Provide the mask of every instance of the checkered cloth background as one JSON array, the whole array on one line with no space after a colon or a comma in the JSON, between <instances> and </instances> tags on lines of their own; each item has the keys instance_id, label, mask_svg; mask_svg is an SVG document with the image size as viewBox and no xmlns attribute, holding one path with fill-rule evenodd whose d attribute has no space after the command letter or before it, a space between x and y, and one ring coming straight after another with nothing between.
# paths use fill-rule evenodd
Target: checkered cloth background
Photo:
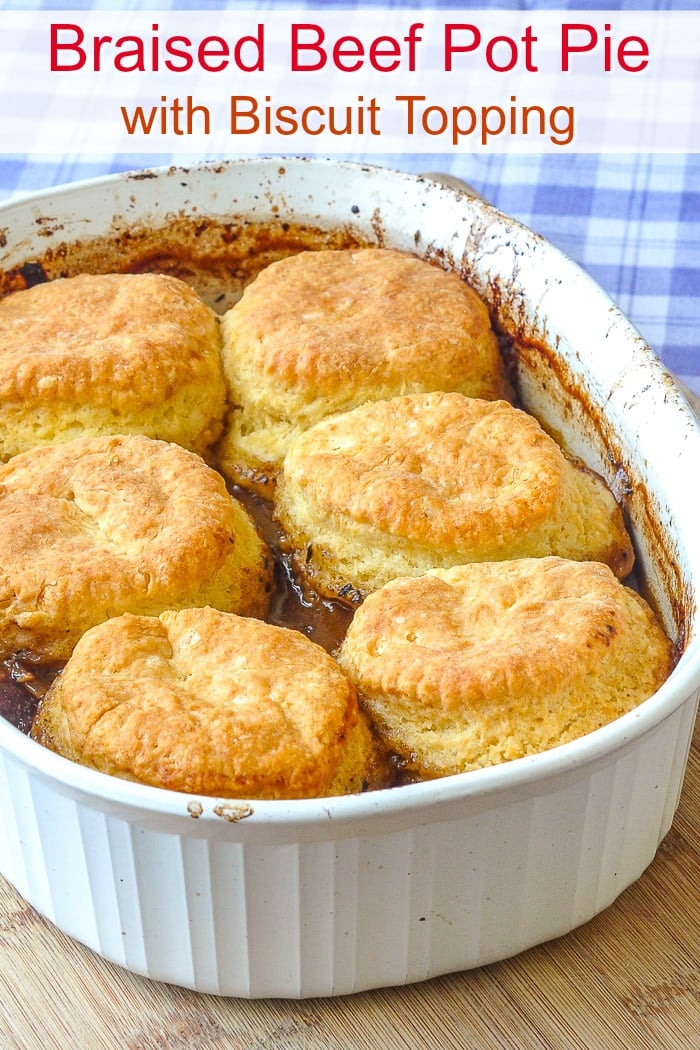
<instances>
[{"instance_id":1,"label":"checkered cloth background","mask_svg":"<svg viewBox=\"0 0 700 1050\"><path fill-rule=\"evenodd\" d=\"M579 263L619 305L661 357L665 364L696 393L700 393L700 155L584 155L565 152L548 156L493 154L372 155L342 154L346 159L368 161L411 172L441 172L462 178L496 206L542 234ZM193 161L192 155L118 155L86 158L78 155L17 157L3 154L0 142L0 202L50 186L99 175L148 166ZM92 8L140 8L157 10L233 8L237 5L207 0L150 0L144 3L97 0L93 3L19 0L4 0L5 9L88 10ZM662 3L638 0L631 3L589 0L491 3L481 0L479 8L607 10L624 9L696 9L697 0ZM261 3L248 2L241 6L268 11L278 7L299 10L333 6L360 11L373 3ZM384 0L375 6L420 10L420 2L388 3ZM430 6L465 10L465 3L432 1Z\"/></svg>"}]
</instances>

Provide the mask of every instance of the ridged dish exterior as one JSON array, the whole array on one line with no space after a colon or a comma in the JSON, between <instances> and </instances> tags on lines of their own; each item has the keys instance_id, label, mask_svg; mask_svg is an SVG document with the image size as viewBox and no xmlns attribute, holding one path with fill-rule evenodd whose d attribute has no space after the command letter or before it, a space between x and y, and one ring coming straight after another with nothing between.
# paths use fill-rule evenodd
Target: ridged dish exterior
<instances>
[{"instance_id":1,"label":"ridged dish exterior","mask_svg":"<svg viewBox=\"0 0 700 1050\"><path fill-rule=\"evenodd\" d=\"M114 215L155 226L159 215L190 213L266 219L274 205L301 224L354 225L387 245L455 260L505 323L526 327L534 346L556 347L581 398L559 390L556 370L525 354L518 376L524 403L563 437L571 450L624 491L627 470L637 483L628 500L638 558L668 626L682 603L687 644L677 668L656 696L612 725L541 756L411 787L333 800L242 805L177 796L103 776L55 756L0 720L0 871L34 907L64 931L129 970L204 992L255 998L328 996L411 982L496 961L567 932L603 910L648 867L674 816L687 759L700 686L700 644L693 622L700 577L697 487L691 484L700 454L699 427L651 351L604 294L567 259L513 221L432 181L357 165L276 159L167 170L147 178L111 177L3 207L6 241L0 266L20 265L42 251L40 213L77 238L110 234ZM619 464L581 404L601 405ZM668 589L668 564L679 567L683 594ZM652 507L653 529L643 523Z\"/></svg>"},{"instance_id":2,"label":"ridged dish exterior","mask_svg":"<svg viewBox=\"0 0 700 1050\"><path fill-rule=\"evenodd\" d=\"M345 823L295 828L291 834L213 815L161 817L136 811L123 815L89 797L73 797L13 757L0 755L0 869L35 908L64 931L112 961L157 980L180 984L204 993L255 998L343 995L370 988L404 984L493 962L571 930L604 909L647 868L670 825L677 804L697 701L697 694L641 739L593 763L512 789L471 796L412 814L410 804L392 817L382 816L380 798L374 814Z\"/></svg>"}]
</instances>

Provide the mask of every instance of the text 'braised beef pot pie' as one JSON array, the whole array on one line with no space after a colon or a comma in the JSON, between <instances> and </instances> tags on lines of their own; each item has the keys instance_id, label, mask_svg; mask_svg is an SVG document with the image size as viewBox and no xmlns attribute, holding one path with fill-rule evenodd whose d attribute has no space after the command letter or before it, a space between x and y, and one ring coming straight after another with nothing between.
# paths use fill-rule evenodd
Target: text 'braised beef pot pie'
<instances>
[{"instance_id":1,"label":"text 'braised beef pot pie'","mask_svg":"<svg viewBox=\"0 0 700 1050\"><path fill-rule=\"evenodd\" d=\"M65 659L85 629L121 612L157 613L165 609L208 604L232 611L262 616L267 607L272 570L270 553L245 509L231 497L221 476L195 454L174 444L133 435L77 439L24 452L0 467L0 641L2 656L24 649L43 659Z\"/></svg>"},{"instance_id":2,"label":"text 'braised beef pot pie'","mask_svg":"<svg viewBox=\"0 0 700 1050\"><path fill-rule=\"evenodd\" d=\"M298 632L208 608L164 612L158 617L122 615L87 631L42 702L32 732L36 739L72 760L113 775L172 790L225 797L295 799L363 791L376 773L380 753L364 715L359 711L355 688L330 655Z\"/></svg>"},{"instance_id":3,"label":"text 'braised beef pot pie'","mask_svg":"<svg viewBox=\"0 0 700 1050\"><path fill-rule=\"evenodd\" d=\"M6 459L26 449L85 435L136 433L178 443L203 454L221 433L225 402L218 319L187 284L171 276L148 274L81 275L52 281L0 298L0 459Z\"/></svg>"},{"instance_id":4,"label":"text 'braised beef pot pie'","mask_svg":"<svg viewBox=\"0 0 700 1050\"><path fill-rule=\"evenodd\" d=\"M259 488L273 479L291 439L328 415L370 401L414 391L453 390L489 399L509 397L511 392L485 303L456 275L409 254L392 250L370 249L303 252L267 266L245 290L241 299L225 314L222 322L224 367L232 406L220 451L221 468L233 481Z\"/></svg>"},{"instance_id":5,"label":"text 'braised beef pot pie'","mask_svg":"<svg viewBox=\"0 0 700 1050\"><path fill-rule=\"evenodd\" d=\"M608 563L621 578L633 568L633 549L618 505L600 477L570 460L533 417L503 401L487 401L453 393L434 392L408 395L371 403L316 424L290 444L274 493L276 513L305 573L324 594L336 594L349 585L366 594L396 577L467 562L553 555Z\"/></svg>"},{"instance_id":6,"label":"text 'braised beef pot pie'","mask_svg":"<svg viewBox=\"0 0 700 1050\"><path fill-rule=\"evenodd\" d=\"M405 757L409 767L424 777L449 775L541 752L590 732L619 717L651 696L671 672L672 648L647 604L636 592L622 584L605 565L550 557L468 565L433 571L419 578L398 578L368 597L356 612L339 653L339 662L357 686L361 701L387 745Z\"/></svg>"}]
</instances>

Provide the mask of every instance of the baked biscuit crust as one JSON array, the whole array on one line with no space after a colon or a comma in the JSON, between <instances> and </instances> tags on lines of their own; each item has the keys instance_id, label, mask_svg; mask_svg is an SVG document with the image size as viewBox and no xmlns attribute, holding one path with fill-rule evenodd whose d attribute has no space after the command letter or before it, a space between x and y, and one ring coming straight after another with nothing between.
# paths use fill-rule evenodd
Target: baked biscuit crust
<instances>
[{"instance_id":1,"label":"baked biscuit crust","mask_svg":"<svg viewBox=\"0 0 700 1050\"><path fill-rule=\"evenodd\" d=\"M444 389L487 398L509 398L510 389L485 303L456 275L409 254L390 249L370 249L303 252L267 266L245 290L241 300L222 318L223 357L232 408L220 449L221 467L230 478L252 487L263 485L277 470L290 439L331 413L407 392Z\"/></svg>"},{"instance_id":2,"label":"baked biscuit crust","mask_svg":"<svg viewBox=\"0 0 700 1050\"><path fill-rule=\"evenodd\" d=\"M609 723L650 697L672 671L673 648L640 595L622 584L603 564L550 557L468 565L433 571L417 579L399 578L368 597L356 612L339 653L339 662L357 686L361 700L387 744L404 756L410 767L423 776L443 776L511 760L555 747Z\"/></svg>"},{"instance_id":3,"label":"baked biscuit crust","mask_svg":"<svg viewBox=\"0 0 700 1050\"><path fill-rule=\"evenodd\" d=\"M140 436L117 436L83 439L28 451L0 467L0 532L4 540L0 556L0 650L3 655L26 648L42 659L65 659L82 633L89 627L121 612L158 613L164 609L208 604L233 611L259 615L266 610L271 582L271 555L244 508L228 494L223 479L197 455L176 445Z\"/></svg>"},{"instance_id":4,"label":"baked biscuit crust","mask_svg":"<svg viewBox=\"0 0 700 1050\"><path fill-rule=\"evenodd\" d=\"M225 408L225 386L220 355L221 337L216 314L183 282L167 275L147 274L80 275L41 284L0 299L0 458L6 459L26 449L83 435L137 433L179 443L202 454L220 436Z\"/></svg>"},{"instance_id":5,"label":"baked biscuit crust","mask_svg":"<svg viewBox=\"0 0 700 1050\"><path fill-rule=\"evenodd\" d=\"M552 555L607 562L621 578L630 572L635 556L616 500L598 476L569 460L533 417L505 402L469 398L457 393L411 394L370 404L323 421L295 440L285 458L275 493L275 510L291 545L303 552L299 563L323 593L334 594L349 584L366 594L394 578L466 562Z\"/></svg>"},{"instance_id":6,"label":"baked biscuit crust","mask_svg":"<svg viewBox=\"0 0 700 1050\"><path fill-rule=\"evenodd\" d=\"M376 749L364 716L359 713L355 689L331 657L300 633L209 608L163 612L158 618L123 615L94 628L81 639L67 665L42 702L32 732L36 739L67 757L112 775L172 790L224 797L261 798L306 798L363 789Z\"/></svg>"}]
</instances>

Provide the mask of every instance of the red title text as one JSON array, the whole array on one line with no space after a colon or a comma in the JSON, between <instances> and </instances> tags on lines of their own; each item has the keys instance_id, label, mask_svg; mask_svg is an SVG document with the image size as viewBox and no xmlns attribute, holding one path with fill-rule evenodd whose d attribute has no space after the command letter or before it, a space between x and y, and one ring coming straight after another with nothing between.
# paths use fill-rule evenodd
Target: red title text
<instances>
[{"instance_id":1,"label":"red title text","mask_svg":"<svg viewBox=\"0 0 700 1050\"><path fill-rule=\"evenodd\" d=\"M264 72L268 61L265 23L259 23L232 39L211 35L196 39L184 34L166 35L155 22L147 34L88 34L77 22L50 24L50 70L57 73L114 71L122 74L166 71L178 74L196 70L214 74L232 70L248 73ZM380 73L420 70L426 24L412 21L401 34L363 37L354 34L334 35L315 22L291 23L285 58L291 73L311 73L329 70L350 74L371 70ZM575 72L578 67L603 72L641 73L649 65L650 49L643 36L617 34L612 23L564 22L559 28L557 46L558 66L562 73ZM457 72L465 63L477 61L494 73L507 73L515 70L538 73L538 37L530 26L517 36L489 34L473 23L449 23L441 27L441 64L446 73Z\"/></svg>"}]
</instances>

